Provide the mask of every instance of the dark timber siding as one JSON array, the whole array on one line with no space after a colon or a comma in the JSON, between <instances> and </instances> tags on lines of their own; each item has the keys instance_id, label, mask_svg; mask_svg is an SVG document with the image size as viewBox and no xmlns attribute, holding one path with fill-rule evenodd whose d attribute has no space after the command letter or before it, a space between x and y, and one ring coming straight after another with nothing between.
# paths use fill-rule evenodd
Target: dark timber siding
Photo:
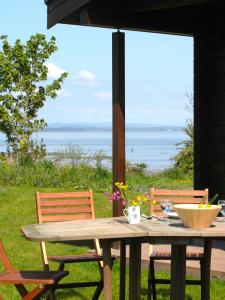
<instances>
[{"instance_id":1,"label":"dark timber siding","mask_svg":"<svg viewBox=\"0 0 225 300\"><path fill-rule=\"evenodd\" d=\"M195 89L194 114L195 136L195 188L209 188L211 196L218 192L220 198L225 196L225 39L218 33L216 34L205 34L195 37L194 65L195 71Z\"/></svg>"}]
</instances>

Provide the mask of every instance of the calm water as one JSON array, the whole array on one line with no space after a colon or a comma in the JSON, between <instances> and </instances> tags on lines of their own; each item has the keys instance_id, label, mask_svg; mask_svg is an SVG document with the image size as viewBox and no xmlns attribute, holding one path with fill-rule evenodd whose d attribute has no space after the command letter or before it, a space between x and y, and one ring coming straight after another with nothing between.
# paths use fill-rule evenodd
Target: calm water
<instances>
[{"instance_id":1,"label":"calm water","mask_svg":"<svg viewBox=\"0 0 225 300\"><path fill-rule=\"evenodd\" d=\"M177 153L177 149L175 145L176 144L187 138L180 127L162 127L144 126L138 125L140 126L127 126L126 131L126 156L127 160L133 163L138 163L145 162L152 171L168 168L171 164L170 158ZM82 126L58 128L49 128L46 130L38 133L33 136L34 140L39 141L42 137L47 147L48 152L54 152L65 149L70 145L74 145L79 146L86 152L93 154L101 150L103 150L107 155L111 156L112 152L112 134L110 126L99 126L82 125ZM3 135L0 135L0 151L5 151L6 148Z\"/></svg>"}]
</instances>

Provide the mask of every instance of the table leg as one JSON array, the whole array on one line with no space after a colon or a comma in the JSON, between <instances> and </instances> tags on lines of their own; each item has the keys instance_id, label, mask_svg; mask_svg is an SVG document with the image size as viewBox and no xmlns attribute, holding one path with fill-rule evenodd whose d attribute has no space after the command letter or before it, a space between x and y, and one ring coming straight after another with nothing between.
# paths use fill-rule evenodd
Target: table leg
<instances>
[{"instance_id":1,"label":"table leg","mask_svg":"<svg viewBox=\"0 0 225 300\"><path fill-rule=\"evenodd\" d=\"M104 300L112 300L112 267L111 248L111 243L106 241L102 241L101 246L102 244L103 256L103 265L104 283Z\"/></svg>"},{"instance_id":2,"label":"table leg","mask_svg":"<svg viewBox=\"0 0 225 300\"><path fill-rule=\"evenodd\" d=\"M132 239L130 243L130 251L129 270L129 300L136 300L140 299L140 291L141 271L141 244L138 239Z\"/></svg>"},{"instance_id":3,"label":"table leg","mask_svg":"<svg viewBox=\"0 0 225 300\"><path fill-rule=\"evenodd\" d=\"M203 260L201 264L201 300L209 300L210 298L210 274L211 258L212 242L213 241L209 239L205 239L204 251L204 255Z\"/></svg>"},{"instance_id":4,"label":"table leg","mask_svg":"<svg viewBox=\"0 0 225 300\"><path fill-rule=\"evenodd\" d=\"M173 300L184 300L185 298L185 287L186 267L186 246L184 245L172 245L171 262L171 280L170 295L170 299Z\"/></svg>"},{"instance_id":5,"label":"table leg","mask_svg":"<svg viewBox=\"0 0 225 300\"><path fill-rule=\"evenodd\" d=\"M121 240L120 245L120 294L119 299L121 300L125 300L126 284L126 242L123 240Z\"/></svg>"}]
</instances>

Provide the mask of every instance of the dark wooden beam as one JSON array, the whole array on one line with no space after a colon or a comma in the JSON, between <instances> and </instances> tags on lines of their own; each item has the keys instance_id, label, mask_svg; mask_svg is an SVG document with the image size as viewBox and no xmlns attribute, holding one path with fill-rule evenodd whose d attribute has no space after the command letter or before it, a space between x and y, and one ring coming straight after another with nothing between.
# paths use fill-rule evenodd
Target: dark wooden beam
<instances>
[{"instance_id":1,"label":"dark wooden beam","mask_svg":"<svg viewBox=\"0 0 225 300\"><path fill-rule=\"evenodd\" d=\"M74 12L78 10L84 6L92 0L56 0L48 3L48 22L47 27L50 28L55 25Z\"/></svg>"},{"instance_id":2,"label":"dark wooden beam","mask_svg":"<svg viewBox=\"0 0 225 300\"><path fill-rule=\"evenodd\" d=\"M84 7L82 10L81 8L80 14L80 18L79 20L81 25L91 25L92 23L87 11Z\"/></svg>"},{"instance_id":3,"label":"dark wooden beam","mask_svg":"<svg viewBox=\"0 0 225 300\"><path fill-rule=\"evenodd\" d=\"M152 11L159 10L176 8L186 6L193 5L202 4L215 1L216 0L144 0L140 1L132 0L127 0L127 1L120 6L120 7L123 11L130 12L139 12Z\"/></svg>"},{"instance_id":4,"label":"dark wooden beam","mask_svg":"<svg viewBox=\"0 0 225 300\"><path fill-rule=\"evenodd\" d=\"M84 8L85 12L85 18L81 17L79 22L77 19L77 14L71 15L61 21L61 23L65 23L79 25L83 25L100 27L111 28L118 28L126 30L131 30L162 33L174 34L191 36L194 35L195 31L201 29L201 27L207 28L209 23L207 17L205 21L198 17L194 16L191 18L185 15L172 13L158 13L130 14L122 13L117 10L110 7L107 10L106 8L99 10L95 7L90 7L88 6Z\"/></svg>"},{"instance_id":5,"label":"dark wooden beam","mask_svg":"<svg viewBox=\"0 0 225 300\"><path fill-rule=\"evenodd\" d=\"M112 80L113 78L112 86L113 98L112 102L113 108L113 130L112 134L113 144L113 151L112 155L113 159L113 191L117 190L114 184L116 182L121 182L125 183L125 34L121 32L114 32L112 35ZM113 204L113 216L119 216L123 215L123 210L124 208L122 202L114 201Z\"/></svg>"}]
</instances>

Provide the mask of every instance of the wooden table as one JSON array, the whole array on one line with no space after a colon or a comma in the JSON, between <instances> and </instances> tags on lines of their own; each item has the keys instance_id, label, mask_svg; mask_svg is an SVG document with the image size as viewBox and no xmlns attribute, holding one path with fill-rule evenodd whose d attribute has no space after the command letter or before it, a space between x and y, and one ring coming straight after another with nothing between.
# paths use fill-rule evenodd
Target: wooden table
<instances>
[{"instance_id":1,"label":"wooden table","mask_svg":"<svg viewBox=\"0 0 225 300\"><path fill-rule=\"evenodd\" d=\"M211 250L211 245L212 239L225 238L225 223L219 222L215 222L211 228L200 230L193 230L185 227L178 221L174 221L167 223L155 220L146 220L136 225L128 224L123 216L118 218L106 218L90 220L84 220L27 225L22 227L22 231L28 240L39 241L64 241L83 240L100 239L103 251L104 273L104 300L112 300L112 272L111 249L111 243L116 240L125 241L130 244L130 258L129 265L130 269L129 276L129 300L136 300L140 298L141 251L141 243L146 242L153 244L172 244L171 275L171 284L170 299L175 300L181 300L185 299L186 246L192 244L196 238L205 239L207 244L205 256L204 267L205 285L203 289L204 293L202 300L209 300L209 293L210 289L209 285ZM120 296L120 300L124 300L124 296Z\"/></svg>"}]
</instances>

